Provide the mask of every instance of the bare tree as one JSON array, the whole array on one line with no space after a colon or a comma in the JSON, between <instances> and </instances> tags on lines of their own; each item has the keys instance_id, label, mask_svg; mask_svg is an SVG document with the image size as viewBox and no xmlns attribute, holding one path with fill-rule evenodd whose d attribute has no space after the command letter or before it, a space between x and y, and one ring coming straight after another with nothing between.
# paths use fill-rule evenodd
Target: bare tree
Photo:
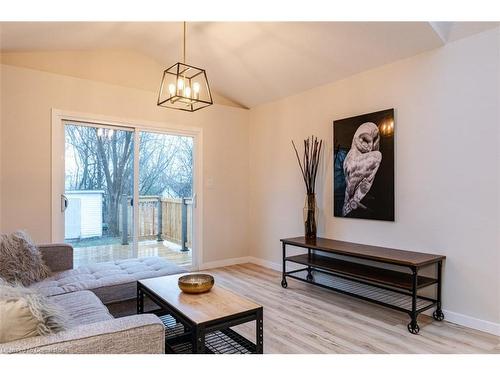
<instances>
[{"instance_id":1,"label":"bare tree","mask_svg":"<svg viewBox=\"0 0 500 375\"><path fill-rule=\"evenodd\" d=\"M173 164L179 150L176 139L171 137L166 137L161 134L149 133L142 133L140 141L139 170L139 191L141 195L161 195L165 189L172 164Z\"/></svg>"},{"instance_id":2,"label":"bare tree","mask_svg":"<svg viewBox=\"0 0 500 375\"><path fill-rule=\"evenodd\" d=\"M110 235L114 236L119 234L119 222L118 218L119 210L119 206L123 194L131 194L131 176L132 168L131 153L133 149L132 132L114 132L110 138L102 137L97 134L98 129L94 129L96 133L97 145L97 155L102 164L106 185L105 183L108 201L107 214L108 231Z\"/></svg>"},{"instance_id":3,"label":"bare tree","mask_svg":"<svg viewBox=\"0 0 500 375\"><path fill-rule=\"evenodd\" d=\"M131 196L133 192L133 132L119 130L112 132L100 130L94 127L66 125L66 190L104 190L103 217L108 226L108 233L112 236L119 235L119 207L123 194ZM140 140L139 169L139 195L165 195L171 197L189 197L192 193L192 171L193 159L192 150L193 146L192 138L145 132L141 132Z\"/></svg>"},{"instance_id":4,"label":"bare tree","mask_svg":"<svg viewBox=\"0 0 500 375\"><path fill-rule=\"evenodd\" d=\"M192 194L192 153L193 143L190 137L173 136L151 133L141 133L139 168L139 190L141 195L165 195L173 198L182 197L190 197Z\"/></svg>"}]
</instances>

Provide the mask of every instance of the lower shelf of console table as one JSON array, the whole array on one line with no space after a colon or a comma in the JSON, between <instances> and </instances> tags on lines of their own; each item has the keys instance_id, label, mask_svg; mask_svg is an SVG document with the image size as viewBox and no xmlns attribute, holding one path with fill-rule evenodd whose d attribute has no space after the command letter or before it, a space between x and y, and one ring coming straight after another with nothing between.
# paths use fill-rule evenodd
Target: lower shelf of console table
<instances>
[{"instance_id":1,"label":"lower shelf of console table","mask_svg":"<svg viewBox=\"0 0 500 375\"><path fill-rule=\"evenodd\" d=\"M409 314L411 320L408 326L409 333L418 334L420 330L417 320L418 315L422 312L435 307L433 315L434 319L439 321L444 319L441 307L441 300L442 262L446 257L438 255L375 247L319 238L315 241L308 241L301 237L288 239L282 239L283 251L283 264L282 287L287 288L288 284L285 278L291 278L311 284ZM419 275L419 269L436 264L437 272L436 278ZM286 256L286 245L307 249L307 254ZM417 291L433 285L437 286L435 298L419 295ZM385 268L388 264L410 268L410 273ZM341 255L348 260L317 254L321 252ZM287 270L287 264L292 264L305 266L299 269ZM377 265L368 265L358 260L369 260ZM378 264L385 266L379 268Z\"/></svg>"}]
</instances>

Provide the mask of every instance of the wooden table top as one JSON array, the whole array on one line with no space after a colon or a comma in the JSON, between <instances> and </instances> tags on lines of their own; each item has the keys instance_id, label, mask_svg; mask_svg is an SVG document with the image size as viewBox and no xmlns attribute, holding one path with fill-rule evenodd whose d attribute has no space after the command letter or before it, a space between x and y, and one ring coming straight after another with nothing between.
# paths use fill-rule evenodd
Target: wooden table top
<instances>
[{"instance_id":1,"label":"wooden table top","mask_svg":"<svg viewBox=\"0 0 500 375\"><path fill-rule=\"evenodd\" d=\"M366 259L404 266L413 266L418 267L437 262L446 258L445 256L441 255L402 250L354 243L322 238L318 238L312 241L304 239L306 237L297 237L293 238L280 239L283 243L291 245L343 255Z\"/></svg>"},{"instance_id":2,"label":"wooden table top","mask_svg":"<svg viewBox=\"0 0 500 375\"><path fill-rule=\"evenodd\" d=\"M215 278L215 284L209 292L198 294L190 294L182 292L178 286L178 278L189 273L180 274L147 279L139 280L140 283L189 319L197 324L203 323L260 308L261 306L251 301L224 288L217 286L217 281Z\"/></svg>"}]
</instances>

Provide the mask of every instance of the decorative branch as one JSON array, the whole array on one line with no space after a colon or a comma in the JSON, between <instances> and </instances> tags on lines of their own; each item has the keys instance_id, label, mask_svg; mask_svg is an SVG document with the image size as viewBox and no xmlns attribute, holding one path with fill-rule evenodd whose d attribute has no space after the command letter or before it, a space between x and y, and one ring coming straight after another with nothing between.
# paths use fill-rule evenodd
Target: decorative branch
<instances>
[{"instance_id":1,"label":"decorative branch","mask_svg":"<svg viewBox=\"0 0 500 375\"><path fill-rule=\"evenodd\" d=\"M307 181L305 173L299 157L297 149L292 139L292 144L295 151L299 166L301 170L304 182L305 182L306 188L307 190Z\"/></svg>"},{"instance_id":2,"label":"decorative branch","mask_svg":"<svg viewBox=\"0 0 500 375\"><path fill-rule=\"evenodd\" d=\"M314 135L304 140L304 153L301 161L296 145L292 139L292 145L294 149L296 156L304 181L307 194L315 194L315 184L319 165L322 146L323 141L318 139Z\"/></svg>"}]
</instances>

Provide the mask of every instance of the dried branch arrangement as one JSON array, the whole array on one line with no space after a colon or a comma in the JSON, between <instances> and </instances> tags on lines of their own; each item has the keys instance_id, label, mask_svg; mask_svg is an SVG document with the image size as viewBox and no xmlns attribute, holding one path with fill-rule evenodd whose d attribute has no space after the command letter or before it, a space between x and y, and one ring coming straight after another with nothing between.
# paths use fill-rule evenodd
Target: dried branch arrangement
<instances>
[{"instance_id":1,"label":"dried branch arrangement","mask_svg":"<svg viewBox=\"0 0 500 375\"><path fill-rule=\"evenodd\" d=\"M295 144L292 139L292 144L302 173L306 188L307 195L315 193L315 184L320 158L319 160L323 141L321 140L318 141L317 137L311 136L304 140L304 152L302 160L299 156L297 148Z\"/></svg>"}]
</instances>

